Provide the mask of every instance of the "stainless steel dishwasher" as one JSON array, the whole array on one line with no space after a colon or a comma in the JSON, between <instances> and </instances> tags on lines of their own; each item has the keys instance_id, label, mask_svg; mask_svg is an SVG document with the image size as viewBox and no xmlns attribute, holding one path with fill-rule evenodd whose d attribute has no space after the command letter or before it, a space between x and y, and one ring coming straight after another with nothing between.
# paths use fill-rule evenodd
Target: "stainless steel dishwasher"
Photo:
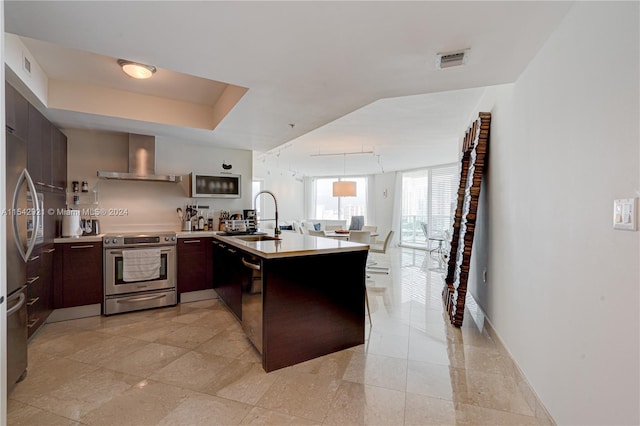
<instances>
[{"instance_id":1,"label":"stainless steel dishwasher","mask_svg":"<svg viewBox=\"0 0 640 426\"><path fill-rule=\"evenodd\" d=\"M263 320L262 287L262 267L260 259L253 257L249 259L242 257L242 264L251 270L251 279L242 283L242 326L245 333L257 350L262 354L262 324Z\"/></svg>"}]
</instances>

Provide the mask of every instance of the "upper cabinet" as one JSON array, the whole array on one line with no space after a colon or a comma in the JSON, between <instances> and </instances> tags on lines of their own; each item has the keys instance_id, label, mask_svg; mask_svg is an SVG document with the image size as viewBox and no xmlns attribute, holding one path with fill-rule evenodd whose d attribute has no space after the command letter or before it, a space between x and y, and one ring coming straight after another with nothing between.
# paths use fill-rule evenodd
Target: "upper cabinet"
<instances>
[{"instance_id":1,"label":"upper cabinet","mask_svg":"<svg viewBox=\"0 0 640 426\"><path fill-rule=\"evenodd\" d=\"M63 190L67 187L67 137L58 129L52 126L51 149L52 168L51 169L51 183L56 189Z\"/></svg>"},{"instance_id":2,"label":"upper cabinet","mask_svg":"<svg viewBox=\"0 0 640 426\"><path fill-rule=\"evenodd\" d=\"M52 190L65 190L67 178L67 139L65 135L48 121L34 106L28 103L27 160L27 168L34 182L41 188L48 188Z\"/></svg>"},{"instance_id":3,"label":"upper cabinet","mask_svg":"<svg viewBox=\"0 0 640 426\"><path fill-rule=\"evenodd\" d=\"M5 82L5 110L6 126L11 133L26 141L28 133L28 101L9 84Z\"/></svg>"},{"instance_id":4,"label":"upper cabinet","mask_svg":"<svg viewBox=\"0 0 640 426\"><path fill-rule=\"evenodd\" d=\"M50 148L50 133L49 124L46 119L33 105L29 104L28 122L27 153L27 168L35 184L42 186L46 186L49 182L45 182L43 166L44 162L50 162L50 149L46 149L47 144ZM46 168L50 172L50 166Z\"/></svg>"}]
</instances>

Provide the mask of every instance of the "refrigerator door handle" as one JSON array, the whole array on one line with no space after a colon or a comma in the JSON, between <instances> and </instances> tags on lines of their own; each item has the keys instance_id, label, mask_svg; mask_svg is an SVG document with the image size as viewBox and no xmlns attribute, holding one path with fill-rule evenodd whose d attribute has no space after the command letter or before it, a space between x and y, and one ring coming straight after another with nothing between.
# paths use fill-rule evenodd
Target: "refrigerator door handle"
<instances>
[{"instance_id":1,"label":"refrigerator door handle","mask_svg":"<svg viewBox=\"0 0 640 426\"><path fill-rule=\"evenodd\" d=\"M27 262L36 244L37 232L40 222L40 208L37 194L35 186L31 177L26 169L23 170L18 179L14 190L12 220L14 232L14 239L19 252L24 261ZM33 227L31 238L27 245L26 252L21 242L17 219L18 214L18 205L20 193L20 188L25 180L26 181L32 194L33 208L33 217L34 229Z\"/></svg>"},{"instance_id":2,"label":"refrigerator door handle","mask_svg":"<svg viewBox=\"0 0 640 426\"><path fill-rule=\"evenodd\" d=\"M23 291L19 293L19 300L17 304L8 310L7 311L7 316L10 316L17 311L23 306L26 299L24 292L25 291Z\"/></svg>"}]
</instances>

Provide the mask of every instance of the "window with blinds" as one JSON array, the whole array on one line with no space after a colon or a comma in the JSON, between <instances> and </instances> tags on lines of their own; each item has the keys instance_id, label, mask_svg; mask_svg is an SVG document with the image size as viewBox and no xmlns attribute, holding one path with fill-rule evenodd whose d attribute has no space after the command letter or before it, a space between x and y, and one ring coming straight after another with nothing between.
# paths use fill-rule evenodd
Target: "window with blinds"
<instances>
[{"instance_id":1,"label":"window with blinds","mask_svg":"<svg viewBox=\"0 0 640 426\"><path fill-rule=\"evenodd\" d=\"M451 164L407 172L403 172L402 179L402 205L401 244L410 246L427 247L431 248L427 236L444 238L451 225L452 217L455 207L458 178L458 164Z\"/></svg>"}]
</instances>

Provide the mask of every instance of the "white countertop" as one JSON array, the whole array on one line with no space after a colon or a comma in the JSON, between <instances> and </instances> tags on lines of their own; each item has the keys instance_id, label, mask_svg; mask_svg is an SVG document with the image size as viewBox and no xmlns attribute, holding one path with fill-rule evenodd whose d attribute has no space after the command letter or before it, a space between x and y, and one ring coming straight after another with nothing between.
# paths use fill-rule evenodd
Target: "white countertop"
<instances>
[{"instance_id":1,"label":"white countertop","mask_svg":"<svg viewBox=\"0 0 640 426\"><path fill-rule=\"evenodd\" d=\"M281 234L281 240L247 241L229 236L216 235L215 231L213 237L220 241L236 247L260 257L267 259L337 253L368 250L370 245L327 238L285 232Z\"/></svg>"},{"instance_id":2,"label":"white countertop","mask_svg":"<svg viewBox=\"0 0 640 426\"><path fill-rule=\"evenodd\" d=\"M102 237L106 234L98 234L96 235L91 235L76 237L62 237L54 239L54 243L67 243L90 242L102 242Z\"/></svg>"},{"instance_id":3,"label":"white countertop","mask_svg":"<svg viewBox=\"0 0 640 426\"><path fill-rule=\"evenodd\" d=\"M178 231L177 233L177 237L180 238L203 237L210 237L215 235L220 231Z\"/></svg>"}]
</instances>

